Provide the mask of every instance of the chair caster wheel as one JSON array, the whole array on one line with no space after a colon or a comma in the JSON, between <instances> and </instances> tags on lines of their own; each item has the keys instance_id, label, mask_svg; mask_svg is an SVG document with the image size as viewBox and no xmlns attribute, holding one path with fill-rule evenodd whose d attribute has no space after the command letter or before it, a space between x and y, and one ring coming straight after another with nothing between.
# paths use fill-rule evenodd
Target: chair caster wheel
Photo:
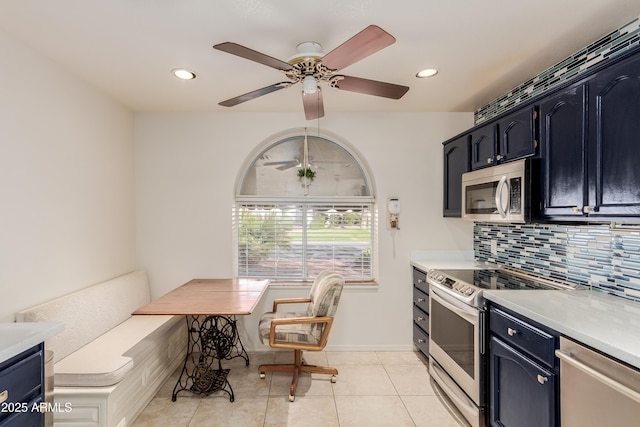
<instances>
[{"instance_id":1,"label":"chair caster wheel","mask_svg":"<svg viewBox=\"0 0 640 427\"><path fill-rule=\"evenodd\" d=\"M331 378L331 383L336 383L337 381L337 377L334 375L332 375Z\"/></svg>"},{"instance_id":2,"label":"chair caster wheel","mask_svg":"<svg viewBox=\"0 0 640 427\"><path fill-rule=\"evenodd\" d=\"M290 402L294 402L295 400L295 396L293 395L289 395L288 398Z\"/></svg>"},{"instance_id":3,"label":"chair caster wheel","mask_svg":"<svg viewBox=\"0 0 640 427\"><path fill-rule=\"evenodd\" d=\"M260 379L264 379L266 378L266 374L263 372L261 372L260 375Z\"/></svg>"}]
</instances>

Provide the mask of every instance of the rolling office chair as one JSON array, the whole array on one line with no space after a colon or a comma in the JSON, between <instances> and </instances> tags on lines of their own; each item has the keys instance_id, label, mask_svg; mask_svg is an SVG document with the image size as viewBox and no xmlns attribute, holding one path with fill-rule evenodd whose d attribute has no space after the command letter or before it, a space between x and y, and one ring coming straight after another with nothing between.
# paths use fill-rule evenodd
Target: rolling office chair
<instances>
[{"instance_id":1,"label":"rolling office chair","mask_svg":"<svg viewBox=\"0 0 640 427\"><path fill-rule=\"evenodd\" d=\"M294 364L264 364L259 366L260 377L265 378L267 372L290 372L294 375L290 386L289 401L294 402L298 378L301 373L316 373L332 375L331 380L335 384L338 372L335 368L305 364L302 355L303 350L312 351L320 351L324 349L328 338L344 284L344 279L341 274L330 271L324 271L318 275L312 286L309 297L303 298L275 299L273 303L273 311L264 314L259 324L259 333L262 343L274 348L294 349ZM308 303L306 312L278 312L278 305L297 303Z\"/></svg>"}]
</instances>

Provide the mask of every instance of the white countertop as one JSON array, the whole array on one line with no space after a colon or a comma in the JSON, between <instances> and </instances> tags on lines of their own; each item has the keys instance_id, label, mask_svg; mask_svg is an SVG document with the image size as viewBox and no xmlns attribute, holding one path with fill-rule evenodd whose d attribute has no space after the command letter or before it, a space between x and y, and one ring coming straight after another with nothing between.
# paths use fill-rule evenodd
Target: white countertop
<instances>
[{"instance_id":1,"label":"white countertop","mask_svg":"<svg viewBox=\"0 0 640 427\"><path fill-rule=\"evenodd\" d=\"M475 263L473 250L426 250L422 251L413 251L411 254L411 265L420 269L425 272L435 268L440 269L469 269L480 268Z\"/></svg>"},{"instance_id":2,"label":"white countertop","mask_svg":"<svg viewBox=\"0 0 640 427\"><path fill-rule=\"evenodd\" d=\"M47 338L56 334L64 330L64 324L56 322L18 322L14 323L0 323L0 363L5 361L42 342Z\"/></svg>"},{"instance_id":3,"label":"white countertop","mask_svg":"<svg viewBox=\"0 0 640 427\"><path fill-rule=\"evenodd\" d=\"M574 339L640 369L640 303L613 296L602 292L583 290L566 291L560 290L485 290L483 294L487 299L514 311L557 331L563 335Z\"/></svg>"}]
</instances>

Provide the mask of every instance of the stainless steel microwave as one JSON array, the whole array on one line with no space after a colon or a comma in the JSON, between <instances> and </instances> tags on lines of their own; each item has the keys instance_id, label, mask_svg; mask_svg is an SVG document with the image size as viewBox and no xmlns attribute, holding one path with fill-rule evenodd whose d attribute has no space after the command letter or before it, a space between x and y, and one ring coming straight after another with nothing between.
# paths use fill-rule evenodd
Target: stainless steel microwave
<instances>
[{"instance_id":1,"label":"stainless steel microwave","mask_svg":"<svg viewBox=\"0 0 640 427\"><path fill-rule=\"evenodd\" d=\"M526 223L536 218L535 201L536 189L539 189L535 159L523 159L469 172L462 175L462 218L479 222L501 222Z\"/></svg>"}]
</instances>

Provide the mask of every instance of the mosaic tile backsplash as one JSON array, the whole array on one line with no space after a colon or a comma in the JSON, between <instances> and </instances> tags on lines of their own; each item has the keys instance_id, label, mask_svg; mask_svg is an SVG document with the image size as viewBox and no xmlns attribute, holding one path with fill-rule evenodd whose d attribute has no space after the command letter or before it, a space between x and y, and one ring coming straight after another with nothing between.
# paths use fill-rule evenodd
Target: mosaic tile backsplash
<instances>
[{"instance_id":1,"label":"mosaic tile backsplash","mask_svg":"<svg viewBox=\"0 0 640 427\"><path fill-rule=\"evenodd\" d=\"M504 224L474 223L474 256L477 261L494 263L511 267L541 276L576 284L585 285L597 290L640 302L640 231L612 230L608 225Z\"/></svg>"},{"instance_id":2,"label":"mosaic tile backsplash","mask_svg":"<svg viewBox=\"0 0 640 427\"><path fill-rule=\"evenodd\" d=\"M533 78L515 88L508 93L474 112L475 125L479 124L509 110L516 105L546 91L551 88L580 74L601 61L611 58L636 47L640 46L640 16L620 28L610 33L555 65L542 72Z\"/></svg>"}]
</instances>

